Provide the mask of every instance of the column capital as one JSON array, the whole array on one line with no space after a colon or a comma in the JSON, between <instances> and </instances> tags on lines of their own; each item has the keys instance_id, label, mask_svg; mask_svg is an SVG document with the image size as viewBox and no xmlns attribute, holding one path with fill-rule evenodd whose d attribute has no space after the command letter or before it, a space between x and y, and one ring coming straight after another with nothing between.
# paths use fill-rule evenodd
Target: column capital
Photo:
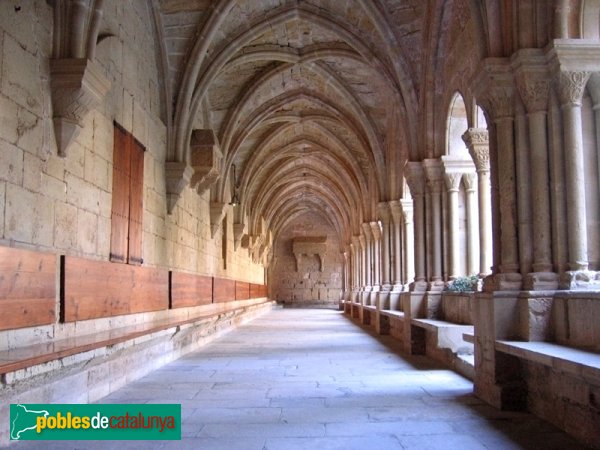
<instances>
[{"instance_id":1,"label":"column capital","mask_svg":"<svg viewBox=\"0 0 600 450\"><path fill-rule=\"evenodd\" d=\"M356 236L352 236L351 239L352 244L350 245L354 245L355 248L359 248L360 246L360 236L358 235L354 235Z\"/></svg>"},{"instance_id":2,"label":"column capital","mask_svg":"<svg viewBox=\"0 0 600 450\"><path fill-rule=\"evenodd\" d=\"M516 75L516 85L528 113L542 112L547 110L551 78L549 73L545 55L542 49L522 49L515 53L511 59L511 63L514 68Z\"/></svg>"},{"instance_id":3,"label":"column capital","mask_svg":"<svg viewBox=\"0 0 600 450\"><path fill-rule=\"evenodd\" d=\"M479 128L469 128L462 136L462 138L465 143L474 162L477 172L489 172L490 168L489 151L489 133L487 129Z\"/></svg>"},{"instance_id":4,"label":"column capital","mask_svg":"<svg viewBox=\"0 0 600 450\"><path fill-rule=\"evenodd\" d=\"M472 160L468 158L462 158L450 155L445 155L441 157L441 161L444 173L444 180L448 191L458 191L462 177L465 174L475 172L475 168Z\"/></svg>"},{"instance_id":5,"label":"column capital","mask_svg":"<svg viewBox=\"0 0 600 450\"><path fill-rule=\"evenodd\" d=\"M370 243L373 237L370 223L366 222L366 223L361 224L363 228L363 235L367 243Z\"/></svg>"},{"instance_id":6,"label":"column capital","mask_svg":"<svg viewBox=\"0 0 600 450\"><path fill-rule=\"evenodd\" d=\"M364 250L366 246L366 240L364 235L360 235L359 237L359 241L360 247Z\"/></svg>"},{"instance_id":7,"label":"column capital","mask_svg":"<svg viewBox=\"0 0 600 450\"><path fill-rule=\"evenodd\" d=\"M395 224L399 224L401 222L402 218L402 209L399 200L389 201L390 212Z\"/></svg>"},{"instance_id":8,"label":"column capital","mask_svg":"<svg viewBox=\"0 0 600 450\"><path fill-rule=\"evenodd\" d=\"M377 207L378 215L381 221L385 224L389 224L391 218L390 203L388 202L380 202Z\"/></svg>"},{"instance_id":9,"label":"column capital","mask_svg":"<svg viewBox=\"0 0 600 450\"><path fill-rule=\"evenodd\" d=\"M560 71L557 75L556 81L558 88L559 99L562 105L570 105L581 106L583 96L587 82L591 76L590 72L580 71Z\"/></svg>"},{"instance_id":10,"label":"column capital","mask_svg":"<svg viewBox=\"0 0 600 450\"><path fill-rule=\"evenodd\" d=\"M412 223L413 221L413 216L414 208L413 201L410 199L401 199L400 204L405 223Z\"/></svg>"},{"instance_id":11,"label":"column capital","mask_svg":"<svg viewBox=\"0 0 600 450\"><path fill-rule=\"evenodd\" d=\"M380 222L370 222L371 231L373 238L375 241L379 241L381 238L381 229L379 223Z\"/></svg>"},{"instance_id":12,"label":"column capital","mask_svg":"<svg viewBox=\"0 0 600 450\"><path fill-rule=\"evenodd\" d=\"M494 120L513 116L514 104L513 98L515 89L514 82L514 77L509 59L505 58L486 58L482 62L471 82L475 94L479 100Z\"/></svg>"},{"instance_id":13,"label":"column capital","mask_svg":"<svg viewBox=\"0 0 600 450\"><path fill-rule=\"evenodd\" d=\"M425 159L423 162L423 168L428 189L431 192L438 193L442 191L444 182L442 161L439 159Z\"/></svg>"},{"instance_id":14,"label":"column capital","mask_svg":"<svg viewBox=\"0 0 600 450\"><path fill-rule=\"evenodd\" d=\"M477 176L476 174L472 173L467 173L465 174L464 174L462 179L465 186L465 188L467 192L474 191L476 190Z\"/></svg>"},{"instance_id":15,"label":"column capital","mask_svg":"<svg viewBox=\"0 0 600 450\"><path fill-rule=\"evenodd\" d=\"M460 183L463 175L462 173L453 172L449 173L445 173L444 178L446 187L449 192L458 192L460 187Z\"/></svg>"},{"instance_id":16,"label":"column capital","mask_svg":"<svg viewBox=\"0 0 600 450\"><path fill-rule=\"evenodd\" d=\"M412 196L420 196L424 195L425 191L425 177L422 162L407 162L404 171L406 180L410 190Z\"/></svg>"}]
</instances>

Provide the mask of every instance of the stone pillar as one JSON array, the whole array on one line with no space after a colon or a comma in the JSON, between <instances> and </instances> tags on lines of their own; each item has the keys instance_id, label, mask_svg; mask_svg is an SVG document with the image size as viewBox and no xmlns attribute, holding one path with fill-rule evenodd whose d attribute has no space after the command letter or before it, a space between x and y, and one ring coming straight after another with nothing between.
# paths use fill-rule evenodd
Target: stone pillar
<instances>
[{"instance_id":1,"label":"stone pillar","mask_svg":"<svg viewBox=\"0 0 600 450\"><path fill-rule=\"evenodd\" d=\"M442 205L443 175L441 161L437 159L427 159L423 161L423 167L427 184L427 192L426 201L428 213L427 217L429 233L427 257L430 262L429 286L429 290L441 291L444 284L442 274Z\"/></svg>"},{"instance_id":2,"label":"stone pillar","mask_svg":"<svg viewBox=\"0 0 600 450\"><path fill-rule=\"evenodd\" d=\"M472 173L463 174L463 181L466 191L466 211L467 233L467 265L466 269L467 275L476 275L478 271L479 256L480 252L479 245L479 237L480 231L478 228L478 216L476 196L476 175Z\"/></svg>"},{"instance_id":3,"label":"stone pillar","mask_svg":"<svg viewBox=\"0 0 600 450\"><path fill-rule=\"evenodd\" d=\"M382 289L387 291L391 290L391 235L391 221L390 206L386 201L378 204L378 211L382 226L381 233L381 267L380 280L382 287Z\"/></svg>"},{"instance_id":4,"label":"stone pillar","mask_svg":"<svg viewBox=\"0 0 600 450\"><path fill-rule=\"evenodd\" d=\"M448 194L448 211L449 233L449 267L448 274L450 279L452 280L464 274L459 273L459 268L460 264L459 259L460 255L459 232L459 199L458 197L460 184L462 176L460 173L446 173L444 176Z\"/></svg>"},{"instance_id":5,"label":"stone pillar","mask_svg":"<svg viewBox=\"0 0 600 450\"><path fill-rule=\"evenodd\" d=\"M371 231L372 239L372 264L373 268L372 281L372 290L376 292L380 290L381 286L381 241L382 235L380 226L378 222L370 222Z\"/></svg>"},{"instance_id":6,"label":"stone pillar","mask_svg":"<svg viewBox=\"0 0 600 450\"><path fill-rule=\"evenodd\" d=\"M569 268L572 272L588 270L587 231L587 223L585 203L584 166L581 107L583 93L590 74L586 72L570 71L559 71L558 78L559 96L562 108L564 136L565 170L566 198L567 197Z\"/></svg>"},{"instance_id":7,"label":"stone pillar","mask_svg":"<svg viewBox=\"0 0 600 450\"><path fill-rule=\"evenodd\" d=\"M394 263L392 272L393 276L394 291L401 291L403 283L407 282L402 273L403 259L403 255L402 250L407 251L407 249L402 241L402 236L401 229L403 222L402 213L402 209L399 201L390 201L389 205L392 221L393 249L393 259ZM411 247L414 246L414 242L410 242Z\"/></svg>"},{"instance_id":8,"label":"stone pillar","mask_svg":"<svg viewBox=\"0 0 600 450\"><path fill-rule=\"evenodd\" d=\"M362 223L363 231L363 235L365 242L365 291L371 292L372 288L373 273L372 256L372 237L371 228L369 223Z\"/></svg>"},{"instance_id":9,"label":"stone pillar","mask_svg":"<svg viewBox=\"0 0 600 450\"><path fill-rule=\"evenodd\" d=\"M404 259L403 263L404 273L402 278L406 284L413 281L415 277L414 252L415 244L413 220L413 201L409 199L401 199L400 202L404 224L404 234L403 232L404 240L403 244L404 252Z\"/></svg>"},{"instance_id":10,"label":"stone pillar","mask_svg":"<svg viewBox=\"0 0 600 450\"><path fill-rule=\"evenodd\" d=\"M367 269L367 244L363 233L359 236L360 250L360 282L361 292L365 291L367 286L367 279L366 275Z\"/></svg>"},{"instance_id":11,"label":"stone pillar","mask_svg":"<svg viewBox=\"0 0 600 450\"><path fill-rule=\"evenodd\" d=\"M491 207L490 190L490 172L489 149L489 134L487 129L480 129L472 128L463 134L463 139L475 164L478 181L478 205L479 227L479 251L480 249L479 274L482 277L491 273L492 259Z\"/></svg>"},{"instance_id":12,"label":"stone pillar","mask_svg":"<svg viewBox=\"0 0 600 450\"><path fill-rule=\"evenodd\" d=\"M544 289L556 289L558 285L558 275L552 272L551 224L549 186L549 168L547 134L547 114L549 87L549 79L546 68L545 58L541 51L533 50L519 52L515 61L519 65L517 69L517 85L527 111L528 127L529 132L530 168L531 192L530 207L532 218L533 256L532 273L526 276L524 287L529 290Z\"/></svg>"},{"instance_id":13,"label":"stone pillar","mask_svg":"<svg viewBox=\"0 0 600 450\"><path fill-rule=\"evenodd\" d=\"M421 162L408 162L406 166L406 177L413 200L414 212L414 256L415 278L410 287L410 291L421 291L426 289L425 231L425 182L424 171Z\"/></svg>"}]
</instances>

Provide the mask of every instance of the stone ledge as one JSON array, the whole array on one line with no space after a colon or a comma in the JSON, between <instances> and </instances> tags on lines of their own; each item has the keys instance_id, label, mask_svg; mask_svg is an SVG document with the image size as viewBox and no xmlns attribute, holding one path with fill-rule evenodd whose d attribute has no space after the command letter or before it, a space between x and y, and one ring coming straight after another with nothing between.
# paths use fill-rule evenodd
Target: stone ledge
<instances>
[{"instance_id":1,"label":"stone ledge","mask_svg":"<svg viewBox=\"0 0 600 450\"><path fill-rule=\"evenodd\" d=\"M600 384L600 354L546 342L497 341L494 348L498 351L504 353L523 359L550 367L558 371L570 374L574 376L583 378L597 385Z\"/></svg>"},{"instance_id":2,"label":"stone ledge","mask_svg":"<svg viewBox=\"0 0 600 450\"><path fill-rule=\"evenodd\" d=\"M155 337L170 329L175 329L176 332L187 327L201 325L202 322L216 318L220 318L243 311L254 306L266 305L273 302L268 300L261 303L233 308L229 310L215 313L204 314L185 319L169 319L143 323L87 335L66 339L62 339L44 344L38 344L4 351L0 352L0 373L5 383L15 378L10 375L18 371L26 370L31 376L50 371L65 365L70 360L76 361L78 355L124 344L128 342L139 343L148 338ZM23 373L19 378L27 378L27 374ZM62 364L58 364L58 360L62 360Z\"/></svg>"},{"instance_id":3,"label":"stone ledge","mask_svg":"<svg viewBox=\"0 0 600 450\"><path fill-rule=\"evenodd\" d=\"M380 314L400 319L404 320L405 314L403 311L391 310L380 310Z\"/></svg>"}]
</instances>

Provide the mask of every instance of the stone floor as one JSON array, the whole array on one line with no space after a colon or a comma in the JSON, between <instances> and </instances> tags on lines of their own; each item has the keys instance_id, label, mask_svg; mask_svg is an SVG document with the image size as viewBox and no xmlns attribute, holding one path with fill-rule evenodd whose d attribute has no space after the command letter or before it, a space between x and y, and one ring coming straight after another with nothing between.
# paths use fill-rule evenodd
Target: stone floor
<instances>
[{"instance_id":1,"label":"stone floor","mask_svg":"<svg viewBox=\"0 0 600 450\"><path fill-rule=\"evenodd\" d=\"M406 357L397 352L393 340L375 336L361 328L337 311L322 309L278 309L230 333L199 351L166 366L103 399L103 403L182 403L182 441L69 442L17 443L10 448L83 449L231 449L462 449L581 449L571 438L546 423L528 414L496 411L473 396L471 382L423 357Z\"/></svg>"}]
</instances>

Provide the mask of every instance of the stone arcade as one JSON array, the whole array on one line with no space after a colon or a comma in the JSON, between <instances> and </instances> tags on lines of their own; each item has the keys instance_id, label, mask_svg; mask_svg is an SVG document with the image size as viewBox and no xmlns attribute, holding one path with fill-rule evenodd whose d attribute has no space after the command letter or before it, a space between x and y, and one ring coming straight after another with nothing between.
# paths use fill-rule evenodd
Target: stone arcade
<instances>
[{"instance_id":1,"label":"stone arcade","mask_svg":"<svg viewBox=\"0 0 600 450\"><path fill-rule=\"evenodd\" d=\"M92 402L194 350L232 328L272 309L276 302L294 306L339 306L350 318L398 340L405 354L426 355L472 379L475 395L496 408L529 411L592 447L600 448L600 8L600 0L2 0L0 8L0 445L8 445L8 403Z\"/></svg>"}]
</instances>

